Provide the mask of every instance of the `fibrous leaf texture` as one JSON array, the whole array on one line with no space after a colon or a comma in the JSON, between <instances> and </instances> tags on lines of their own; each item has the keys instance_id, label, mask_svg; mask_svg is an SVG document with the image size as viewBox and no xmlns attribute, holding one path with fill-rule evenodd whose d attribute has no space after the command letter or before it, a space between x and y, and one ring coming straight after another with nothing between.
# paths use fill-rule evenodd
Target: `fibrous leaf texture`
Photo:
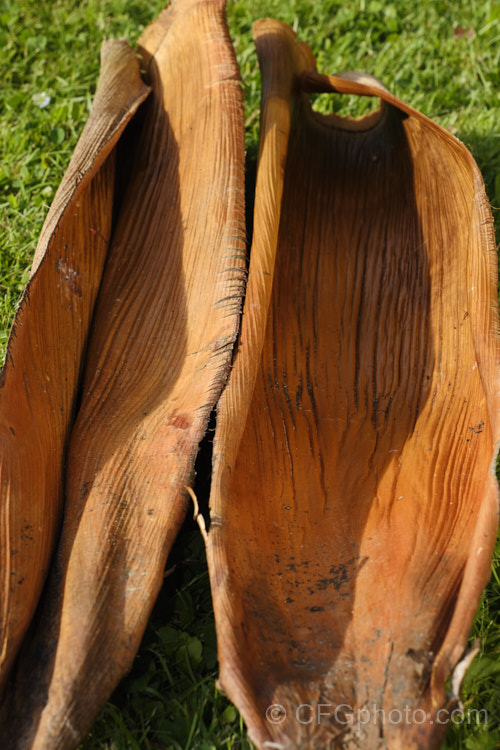
<instances>
[{"instance_id":1,"label":"fibrous leaf texture","mask_svg":"<svg viewBox=\"0 0 500 750\"><path fill-rule=\"evenodd\" d=\"M19 305L9 340L5 365L0 376L0 570L2 594L0 605L0 688L4 685L21 641L32 617L47 573L50 557L60 522L63 500L63 466L65 450L73 420L78 381L81 373L90 324L110 238L114 187L116 142L126 125L149 91L140 78L137 58L124 42L108 42L102 48L102 69L92 111L46 220L36 251L30 280Z\"/></svg>"},{"instance_id":2,"label":"fibrous leaf texture","mask_svg":"<svg viewBox=\"0 0 500 750\"><path fill-rule=\"evenodd\" d=\"M111 204L98 203L105 218L90 236L97 245L112 233L104 271L100 285L86 353L79 408L67 451L64 518L58 550L33 627L25 640L8 703L6 730L9 748L75 748L121 676L130 668L162 581L167 554L186 513L186 486L192 482L194 461L210 415L226 379L238 326L246 271L244 223L244 126L239 74L225 24L223 0L177 0L143 34L139 47L152 91L131 134L127 131L118 151L113 226ZM74 261L59 262L61 294L71 296L90 253L83 227L75 226L80 253ZM74 338L61 336L51 351L42 346L35 371L38 378L45 378L45 359L52 355L55 364L75 347ZM48 471L40 460L39 474ZM80 297L91 294L86 286Z\"/></svg>"},{"instance_id":3,"label":"fibrous leaf texture","mask_svg":"<svg viewBox=\"0 0 500 750\"><path fill-rule=\"evenodd\" d=\"M92 112L42 232L30 281L15 319L0 385L0 548L3 597L0 612L0 686L7 684L0 718L2 746L11 750L74 749L134 657L161 583L167 555L185 515L195 457L212 409L217 405L207 550L217 629L221 684L240 711L258 748L437 748L447 727L446 712L455 706L468 633L487 577L496 533L498 499L493 465L499 438L499 350L493 225L478 167L465 147L448 133L363 74L319 75L311 52L284 23L268 20L254 25L262 76L261 134L249 276L240 337L229 377L246 275L243 186L244 126L239 74L223 16L224 0L176 0L141 36L140 53L150 87L141 81L138 58L124 42L105 44L100 81ZM315 113L309 96L322 92L376 97L379 107L359 120Z\"/></svg>"},{"instance_id":4,"label":"fibrous leaf texture","mask_svg":"<svg viewBox=\"0 0 500 750\"><path fill-rule=\"evenodd\" d=\"M448 723L443 711L456 706L456 696L445 692L445 681L466 650L469 630L489 571L497 524L497 489L493 464L498 440L498 325L496 307L496 258L491 217L478 168L466 148L446 131L386 91L376 80L357 74L329 77L317 74L310 50L280 21L261 21L253 27L262 73L261 135L255 198L254 232L240 341L229 380L218 406L211 499L211 523L207 545L219 645L220 683L242 713L252 738L259 748L437 748ZM310 107L309 94L323 92L379 97L380 108L360 120L318 114Z\"/></svg>"}]
</instances>

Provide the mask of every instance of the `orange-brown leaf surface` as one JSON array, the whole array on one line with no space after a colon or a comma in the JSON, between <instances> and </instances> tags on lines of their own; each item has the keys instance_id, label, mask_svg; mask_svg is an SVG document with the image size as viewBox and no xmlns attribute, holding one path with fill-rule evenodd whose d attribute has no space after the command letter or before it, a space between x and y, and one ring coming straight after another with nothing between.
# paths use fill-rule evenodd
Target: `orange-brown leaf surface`
<instances>
[{"instance_id":1,"label":"orange-brown leaf surface","mask_svg":"<svg viewBox=\"0 0 500 750\"><path fill-rule=\"evenodd\" d=\"M330 77L318 75L311 53L283 23L263 20L254 27L263 81L260 148L255 200L254 233L240 342L229 380L218 407L211 500L211 522L207 544L218 636L221 685L242 713L254 742L261 748L428 748L438 746L447 722L436 711L456 704L456 695L445 696L445 680L464 653L470 628L489 570L497 523L497 487L492 466L498 440L499 345L496 306L496 264L491 217L479 171L465 147L450 134L387 92L373 79L358 74ZM314 91L379 96L380 108L359 121L312 111L308 95Z\"/></svg>"},{"instance_id":2,"label":"orange-brown leaf surface","mask_svg":"<svg viewBox=\"0 0 500 750\"><path fill-rule=\"evenodd\" d=\"M35 610L46 575L61 517L63 488L62 476L65 451L74 416L75 401L90 324L110 238L114 188L115 147L120 134L149 91L140 78L138 61L132 50L124 42L110 42L103 45L101 74L90 116L44 225L35 255L31 277L16 314L9 341L6 362L0 377L0 568L1 584L0 613L0 688L4 685L21 642Z\"/></svg>"},{"instance_id":3,"label":"orange-brown leaf surface","mask_svg":"<svg viewBox=\"0 0 500 750\"><path fill-rule=\"evenodd\" d=\"M223 0L176 0L145 33L140 44L152 92L147 103L138 143L130 145L133 156L98 298L85 365L81 403L69 446L64 521L57 559L42 601L41 613L22 656L14 690L10 723L12 748L75 748L121 676L129 669L162 581L167 554L187 511L186 486L191 482L198 446L226 378L237 330L246 272L244 222L244 126L239 74L225 24Z\"/></svg>"}]
</instances>

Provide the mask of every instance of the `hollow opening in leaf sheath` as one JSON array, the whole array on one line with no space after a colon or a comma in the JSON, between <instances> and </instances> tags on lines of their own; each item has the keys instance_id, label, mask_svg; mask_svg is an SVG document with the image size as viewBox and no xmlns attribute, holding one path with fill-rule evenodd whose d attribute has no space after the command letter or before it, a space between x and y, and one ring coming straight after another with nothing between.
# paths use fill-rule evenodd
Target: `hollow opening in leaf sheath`
<instances>
[{"instance_id":1,"label":"hollow opening in leaf sheath","mask_svg":"<svg viewBox=\"0 0 500 750\"><path fill-rule=\"evenodd\" d=\"M380 100L376 97L349 95L329 92L329 93L312 94L310 100L313 111L321 115L332 116L343 120L345 119L344 125L345 129L351 129L352 124L362 118L367 118L371 121L372 117L378 119L377 115L380 114Z\"/></svg>"}]
</instances>

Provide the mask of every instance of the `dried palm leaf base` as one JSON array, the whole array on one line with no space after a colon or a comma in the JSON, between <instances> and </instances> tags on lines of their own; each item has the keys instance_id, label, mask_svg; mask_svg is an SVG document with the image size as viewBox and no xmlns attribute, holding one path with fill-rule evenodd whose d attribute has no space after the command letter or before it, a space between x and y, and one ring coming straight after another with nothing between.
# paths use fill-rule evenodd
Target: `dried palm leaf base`
<instances>
[{"instance_id":1,"label":"dried palm leaf base","mask_svg":"<svg viewBox=\"0 0 500 750\"><path fill-rule=\"evenodd\" d=\"M263 21L254 27L263 80L262 118L253 243L240 344L227 387L219 401L208 550L219 644L222 686L243 714L252 740L261 748L424 748L437 746L446 727L435 712L447 705L444 682L463 654L480 594L487 579L496 532L497 490L492 464L498 437L498 353L495 258L491 218L478 169L463 144L365 76L328 77L318 75L309 48L296 44L294 32L277 21ZM381 108L360 121L316 114L306 93L316 91L380 96Z\"/></svg>"},{"instance_id":2,"label":"dried palm leaf base","mask_svg":"<svg viewBox=\"0 0 500 750\"><path fill-rule=\"evenodd\" d=\"M102 48L102 69L91 113L43 228L35 256L31 277L16 314L8 345L6 363L0 377L0 587L0 688L4 685L41 593L61 518L63 499L62 475L65 451L74 417L75 401L91 319L110 239L113 205L116 143L126 125L149 91L140 78L138 59L124 42L107 42Z\"/></svg>"},{"instance_id":3,"label":"dried palm leaf base","mask_svg":"<svg viewBox=\"0 0 500 750\"><path fill-rule=\"evenodd\" d=\"M191 481L198 446L226 378L238 325L245 278L243 110L238 70L225 24L223 0L178 0L142 35L141 46L152 87L140 140L135 149L131 173L116 224L96 308L86 362L81 405L71 437L66 481L65 516L56 563L43 597L41 613L21 657L10 716L11 748L75 748L122 675L129 669L162 581L166 557L186 512L186 487Z\"/></svg>"}]
</instances>

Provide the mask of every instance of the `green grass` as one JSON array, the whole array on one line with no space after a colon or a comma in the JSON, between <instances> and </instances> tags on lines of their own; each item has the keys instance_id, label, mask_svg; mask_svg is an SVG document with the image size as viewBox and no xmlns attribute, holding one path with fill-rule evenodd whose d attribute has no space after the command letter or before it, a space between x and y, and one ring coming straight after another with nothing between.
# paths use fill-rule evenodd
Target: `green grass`
<instances>
[{"instance_id":1,"label":"green grass","mask_svg":"<svg viewBox=\"0 0 500 750\"><path fill-rule=\"evenodd\" d=\"M392 91L457 135L472 151L482 171L500 235L500 3L496 2L452 2L402 0L392 3L365 0L337 2L329 0L241 0L228 6L229 24L243 78L246 101L246 140L250 174L254 167L258 135L260 77L251 36L251 23L259 17L275 16L291 24L301 39L310 43L321 71L362 70L375 75ZM86 119L98 75L100 42L104 38L124 36L134 44L143 28L164 6L157 0L55 0L0 0L0 348L4 348L17 300L27 280L32 257L44 217ZM138 748L250 748L241 719L215 686L217 672L214 625L206 565L201 538L192 525L187 524L171 555L169 573L131 673L118 687L83 746L85 750ZM490 723L466 721L453 727L445 743L448 750L500 747L500 569L497 564L476 618L473 636L481 639L481 651L463 683L466 709L486 709ZM354 98L319 97L315 106L357 115L360 105ZM45 91L52 101L42 110L32 97Z\"/></svg>"}]
</instances>

